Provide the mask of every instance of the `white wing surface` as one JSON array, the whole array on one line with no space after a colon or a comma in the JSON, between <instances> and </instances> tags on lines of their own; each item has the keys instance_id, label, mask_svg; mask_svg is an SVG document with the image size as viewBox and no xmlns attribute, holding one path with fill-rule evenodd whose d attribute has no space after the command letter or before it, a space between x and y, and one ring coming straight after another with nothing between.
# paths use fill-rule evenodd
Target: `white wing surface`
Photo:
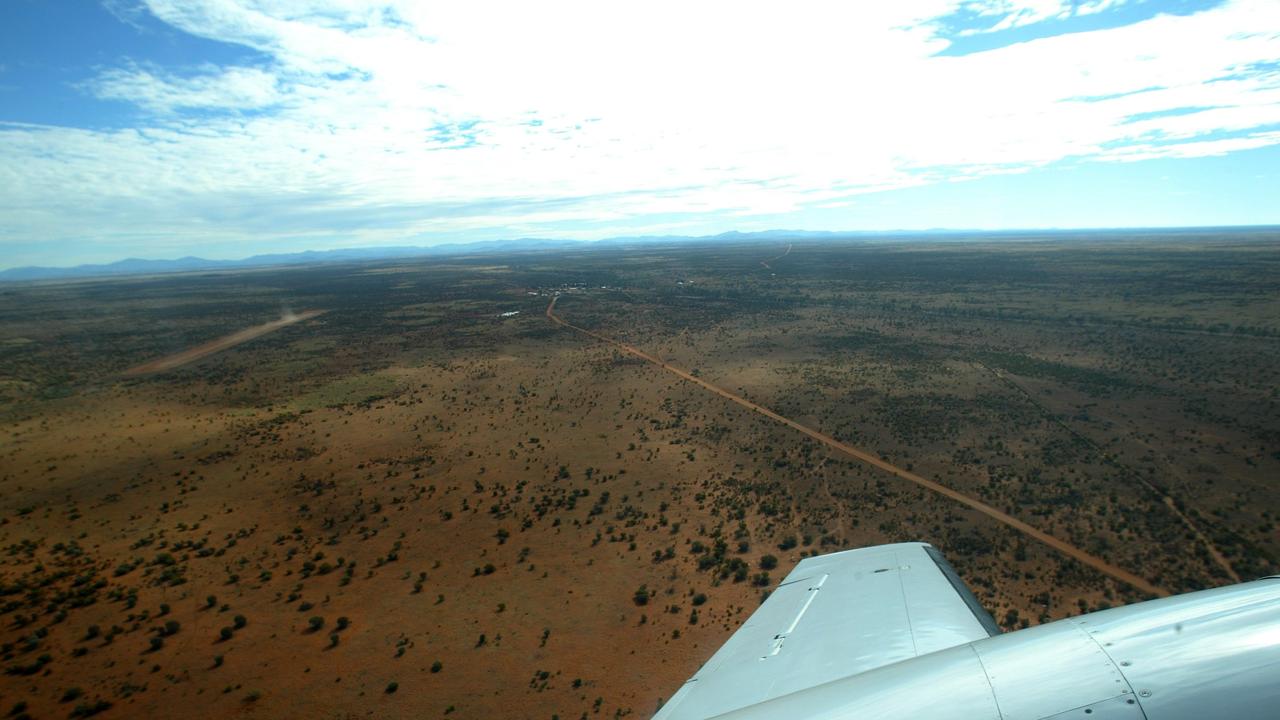
<instances>
[{"instance_id":1,"label":"white wing surface","mask_svg":"<svg viewBox=\"0 0 1280 720\"><path fill-rule=\"evenodd\" d=\"M865 548L809 558L801 561L764 603L726 643L658 712L654 720L701 720L869 670L998 634L998 627L936 549L926 543L905 543Z\"/></svg>"}]
</instances>

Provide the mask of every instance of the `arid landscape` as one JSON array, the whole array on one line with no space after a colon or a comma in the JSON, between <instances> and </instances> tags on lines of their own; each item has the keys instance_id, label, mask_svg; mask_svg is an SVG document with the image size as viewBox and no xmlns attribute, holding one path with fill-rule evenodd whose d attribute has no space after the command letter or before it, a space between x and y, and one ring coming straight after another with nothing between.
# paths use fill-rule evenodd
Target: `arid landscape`
<instances>
[{"instance_id":1,"label":"arid landscape","mask_svg":"<svg viewBox=\"0 0 1280 720\"><path fill-rule=\"evenodd\" d=\"M801 557L855 547L921 539L937 546L1006 630L1151 597L1246 580L1280 572L1280 233L1196 230L746 242L599 244L560 250L0 286L0 712L12 717L647 718L719 647Z\"/></svg>"}]
</instances>

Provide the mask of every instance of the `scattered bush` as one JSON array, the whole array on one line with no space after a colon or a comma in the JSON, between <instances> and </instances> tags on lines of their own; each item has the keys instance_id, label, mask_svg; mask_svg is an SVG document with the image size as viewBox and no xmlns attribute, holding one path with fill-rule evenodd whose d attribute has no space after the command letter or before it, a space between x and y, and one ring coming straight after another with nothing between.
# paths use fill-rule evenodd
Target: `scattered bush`
<instances>
[{"instance_id":1,"label":"scattered bush","mask_svg":"<svg viewBox=\"0 0 1280 720\"><path fill-rule=\"evenodd\" d=\"M106 700L100 699L90 703L77 705L69 716L73 718L79 718L90 717L101 713L112 707L112 703Z\"/></svg>"},{"instance_id":2,"label":"scattered bush","mask_svg":"<svg viewBox=\"0 0 1280 720\"><path fill-rule=\"evenodd\" d=\"M83 690L78 687L72 687L65 690L59 702L65 703L73 701L83 696Z\"/></svg>"}]
</instances>

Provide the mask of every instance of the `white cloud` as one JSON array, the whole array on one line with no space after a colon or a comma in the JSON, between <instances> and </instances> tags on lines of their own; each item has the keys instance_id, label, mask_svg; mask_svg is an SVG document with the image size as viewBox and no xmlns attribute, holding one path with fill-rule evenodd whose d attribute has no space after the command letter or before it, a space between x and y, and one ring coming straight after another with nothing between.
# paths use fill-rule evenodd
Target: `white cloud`
<instances>
[{"instance_id":1,"label":"white cloud","mask_svg":"<svg viewBox=\"0 0 1280 720\"><path fill-rule=\"evenodd\" d=\"M273 105L282 100L275 75L257 68L232 67L223 69L206 66L193 75L179 76L136 67L112 69L103 72L86 86L92 93L102 99L126 101L159 113L169 113L184 109L212 109L233 111L259 109Z\"/></svg>"},{"instance_id":2,"label":"white cloud","mask_svg":"<svg viewBox=\"0 0 1280 720\"><path fill-rule=\"evenodd\" d=\"M967 28L959 32L963 37L1012 29L1053 20L1061 20L1076 16L1093 15L1125 4L1130 0L964 0L960 6L962 11L990 21L989 25Z\"/></svg>"},{"instance_id":3,"label":"white cloud","mask_svg":"<svg viewBox=\"0 0 1280 720\"><path fill-rule=\"evenodd\" d=\"M947 43L934 35L937 19L957 11L962 2L865 3L657 2L626 6L594 2L512 3L269 3L250 0L150 0L153 14L189 34L254 47L271 59L261 67L164 68L128 66L105 70L87 87L100 98L128 101L154 114L144 127L115 131L23 126L0 127L0 232L6 238L187 238L198 246L271 233L347 245L491 229L563 235L597 235L676 223L671 215L782 212L867 192L944 179L1023 170L1071 157L1115 161L1226 151L1280 142L1267 126L1280 121L1280 76L1240 70L1280 58L1280 19L1265 0L1241 0L1189 17L1162 16L1121 28L1053 37L960 57L935 56ZM1074 3L1003 0L985 7L1017 24L1100 10L1107 2ZM1169 117L1150 115L1182 108L1211 109Z\"/></svg>"}]
</instances>

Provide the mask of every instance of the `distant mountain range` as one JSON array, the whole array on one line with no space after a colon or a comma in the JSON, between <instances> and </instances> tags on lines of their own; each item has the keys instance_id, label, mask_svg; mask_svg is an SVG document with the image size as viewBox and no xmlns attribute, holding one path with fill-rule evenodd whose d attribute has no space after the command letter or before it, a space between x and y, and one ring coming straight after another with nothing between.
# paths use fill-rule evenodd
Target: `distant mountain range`
<instances>
[{"instance_id":1,"label":"distant mountain range","mask_svg":"<svg viewBox=\"0 0 1280 720\"><path fill-rule=\"evenodd\" d=\"M577 248L595 245L652 242L673 242L693 240L763 240L779 238L809 238L850 235L846 233L773 230L753 233L729 232L714 236L643 236L611 238L599 241L574 241L531 238L434 245L429 247L409 246L358 248L257 255L237 260L213 260L191 256L174 259L151 259L129 258L106 264L87 264L70 267L27 266L0 271L0 282L12 282L218 270L273 266L366 261L370 260Z\"/></svg>"},{"instance_id":2,"label":"distant mountain range","mask_svg":"<svg viewBox=\"0 0 1280 720\"><path fill-rule=\"evenodd\" d=\"M234 269L275 266L349 262L420 257L483 254L576 248L605 245L699 241L749 242L754 241L851 238L870 238L901 239L905 237L946 237L959 240L983 237L1040 237L1105 233L1131 236L1152 234L1177 235L1215 231L1238 232L1276 231L1276 225L1244 228L1166 228L1099 230L1010 230L994 231L949 229L877 231L830 231L770 230L754 232L732 231L710 236L627 236L595 241L577 241L529 238L434 245L429 247L409 246L358 248L257 255L237 260L212 260L192 256L158 260L131 258L105 264L87 264L70 267L27 266L0 271L0 283L47 280L65 280L86 278Z\"/></svg>"},{"instance_id":3,"label":"distant mountain range","mask_svg":"<svg viewBox=\"0 0 1280 720\"><path fill-rule=\"evenodd\" d=\"M214 260L191 256L174 259L151 259L129 258L106 264L87 264L70 267L27 266L0 271L0 282L65 279L249 268L256 267L345 262L424 256L524 250L540 247L553 248L576 244L563 241L495 241L488 242L420 247L391 247L359 248L258 255L236 260Z\"/></svg>"}]
</instances>

